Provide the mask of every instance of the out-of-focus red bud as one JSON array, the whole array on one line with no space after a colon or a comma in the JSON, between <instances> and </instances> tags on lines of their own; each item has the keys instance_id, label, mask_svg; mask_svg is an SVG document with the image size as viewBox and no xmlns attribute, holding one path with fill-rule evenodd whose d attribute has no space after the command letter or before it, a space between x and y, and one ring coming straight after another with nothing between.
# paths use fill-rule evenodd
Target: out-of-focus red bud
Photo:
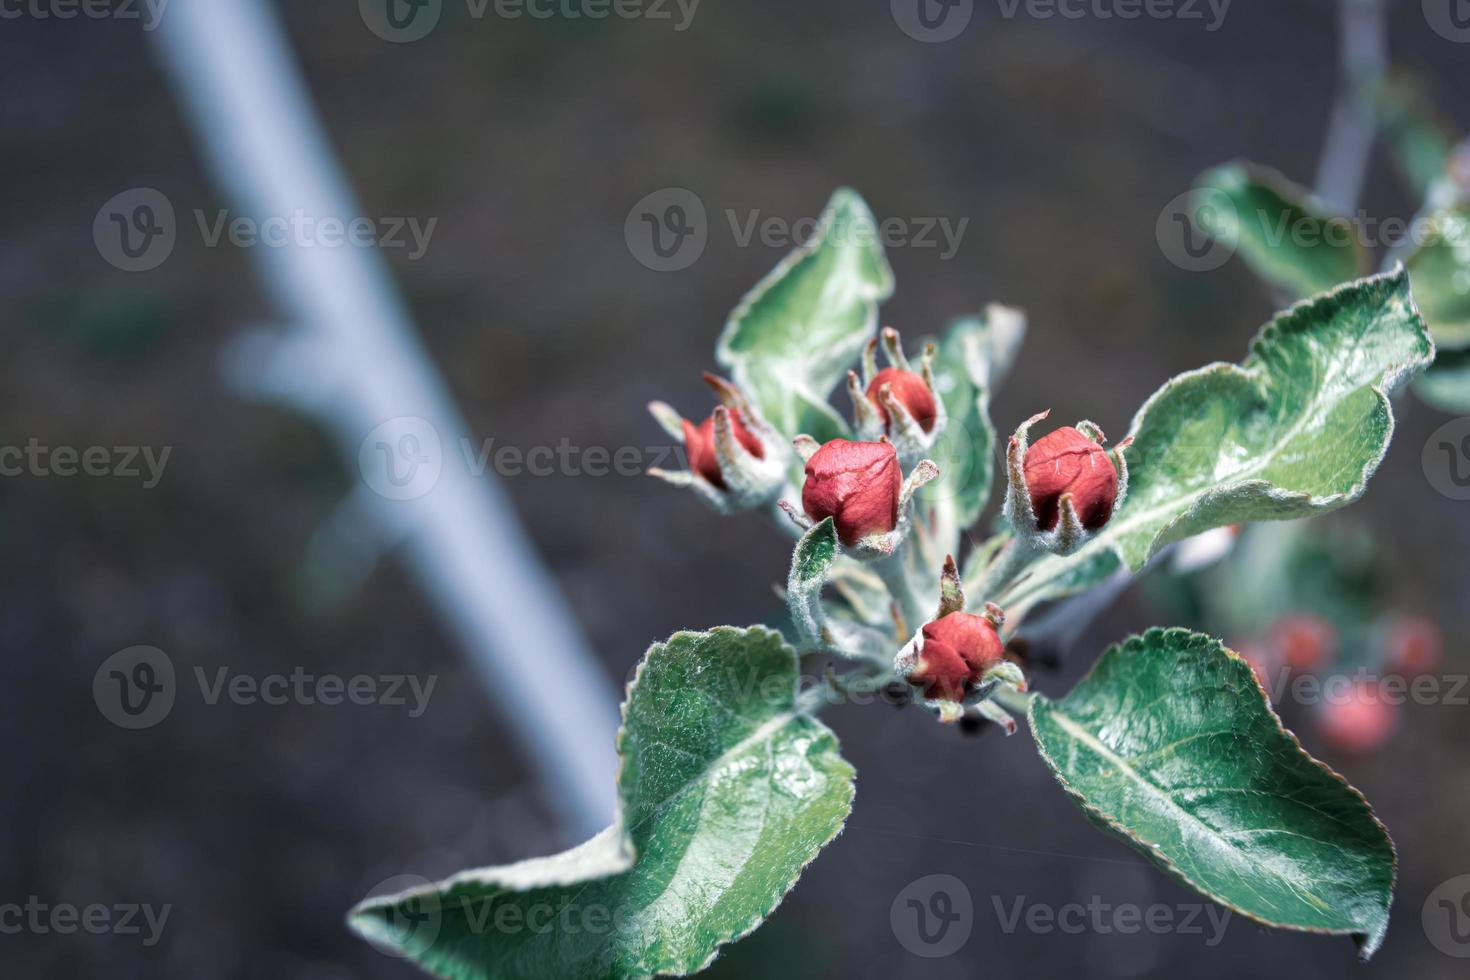
<instances>
[{"instance_id":1,"label":"out-of-focus red bud","mask_svg":"<svg viewBox=\"0 0 1470 980\"><path fill-rule=\"evenodd\" d=\"M718 488L725 489L726 485L721 473L715 448L714 418L712 414L697 426L688 420L683 420L684 441L690 469ZM758 459L764 458L764 449L759 439L746 428L738 410L729 409L732 430L740 445Z\"/></svg>"},{"instance_id":2,"label":"out-of-focus red bud","mask_svg":"<svg viewBox=\"0 0 1470 980\"><path fill-rule=\"evenodd\" d=\"M1001 662L1006 651L993 622L985 617L956 610L922 627L923 642L914 668L908 675L909 682L920 687L925 698L955 701L961 700L968 686L979 681L984 673Z\"/></svg>"},{"instance_id":3,"label":"out-of-focus red bud","mask_svg":"<svg viewBox=\"0 0 1470 980\"><path fill-rule=\"evenodd\" d=\"M1318 727L1324 739L1336 749L1353 754L1367 754L1381 747L1397 728L1399 706L1387 700L1375 680L1361 679L1353 684L1346 698L1336 697L1323 701L1318 718Z\"/></svg>"},{"instance_id":4,"label":"out-of-focus red bud","mask_svg":"<svg viewBox=\"0 0 1470 980\"><path fill-rule=\"evenodd\" d=\"M1105 525L1111 516L1118 492L1118 473L1104 449L1076 428L1071 426L1060 428L1031 444L1024 457L1024 473L1039 531L1050 531L1057 526L1060 514L1060 497L1070 492L1077 515L1084 528L1095 531Z\"/></svg>"},{"instance_id":5,"label":"out-of-focus red bud","mask_svg":"<svg viewBox=\"0 0 1470 980\"><path fill-rule=\"evenodd\" d=\"M821 447L807 460L801 503L808 517L817 522L832 516L840 541L851 548L868 535L888 533L897 526L899 501L902 479L896 452L891 444L884 442L856 442L835 438Z\"/></svg>"},{"instance_id":6,"label":"out-of-focus red bud","mask_svg":"<svg viewBox=\"0 0 1470 980\"><path fill-rule=\"evenodd\" d=\"M1390 626L1388 638L1387 663L1389 669L1412 678L1435 670L1443 660L1444 642L1443 635L1436 623L1426 617L1415 615L1404 615L1396 618Z\"/></svg>"},{"instance_id":7,"label":"out-of-focus red bud","mask_svg":"<svg viewBox=\"0 0 1470 980\"><path fill-rule=\"evenodd\" d=\"M889 413L879 396L884 385L890 385L892 395L913 417L925 433L933 431L937 418L937 407L934 396L922 376L914 372L890 367L879 371L868 386L866 394L881 416L886 431L891 425Z\"/></svg>"},{"instance_id":8,"label":"out-of-focus red bud","mask_svg":"<svg viewBox=\"0 0 1470 980\"><path fill-rule=\"evenodd\" d=\"M1319 670L1337 658L1337 638L1335 629L1321 617L1305 613L1294 613L1281 617L1268 630L1267 641L1284 663L1294 671L1310 672Z\"/></svg>"}]
</instances>

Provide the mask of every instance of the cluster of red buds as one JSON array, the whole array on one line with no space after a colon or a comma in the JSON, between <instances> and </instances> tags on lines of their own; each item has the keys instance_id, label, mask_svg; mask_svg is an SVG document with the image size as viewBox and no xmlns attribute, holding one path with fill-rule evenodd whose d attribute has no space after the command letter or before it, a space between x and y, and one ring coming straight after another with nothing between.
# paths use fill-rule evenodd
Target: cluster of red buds
<instances>
[{"instance_id":1,"label":"cluster of red buds","mask_svg":"<svg viewBox=\"0 0 1470 980\"><path fill-rule=\"evenodd\" d=\"M801 493L802 511L782 500L782 507L803 530L829 517L834 521L839 542L855 557L872 560L892 555L908 533L911 523L911 502L916 490L938 476L938 468L930 461L922 459L904 479L895 446L885 438L875 442L856 442L838 438L819 446L811 438L799 435L793 444L805 460L805 477Z\"/></svg>"},{"instance_id":2,"label":"cluster of red buds","mask_svg":"<svg viewBox=\"0 0 1470 980\"><path fill-rule=\"evenodd\" d=\"M1085 421L1055 430L1028 446L1029 427L1046 418L1049 412L1042 412L1022 423L1009 441L1007 453L1008 491L1004 506L1005 515L1021 539L1062 556L1076 551L1106 524L1127 495L1128 473L1123 451L1131 442L1131 437L1104 451L1105 434L1095 424Z\"/></svg>"},{"instance_id":3,"label":"cluster of red buds","mask_svg":"<svg viewBox=\"0 0 1470 980\"><path fill-rule=\"evenodd\" d=\"M649 474L676 486L688 487L715 510L726 514L747 510L772 502L785 484L785 473L790 457L782 436L762 417L736 385L706 371L703 377L722 403L698 426L661 401L650 403L649 410L664 429L684 444L689 467L687 471L648 470Z\"/></svg>"},{"instance_id":4,"label":"cluster of red buds","mask_svg":"<svg viewBox=\"0 0 1470 980\"><path fill-rule=\"evenodd\" d=\"M856 432L865 439L874 440L885 437L892 442L902 466L913 466L931 450L943 433L947 419L944 404L935 387L933 370L934 344L926 345L919 372L915 372L904 353L899 332L888 326L882 332L882 342L889 367L878 370L876 356L877 338L870 340L865 348L861 382L856 372L848 371L848 389L853 403Z\"/></svg>"},{"instance_id":5,"label":"cluster of red buds","mask_svg":"<svg viewBox=\"0 0 1470 980\"><path fill-rule=\"evenodd\" d=\"M942 721L958 721L966 707L974 707L982 715L1014 731L1014 723L1008 714L988 699L1002 683L1022 692L1027 686L1020 668L1005 657L1005 645L999 634L1005 619L1000 607L988 602L980 615L965 612L959 574L952 557L948 557L941 578L941 599L937 617L923 626L895 658L895 673L915 688L926 705L938 712Z\"/></svg>"}]
</instances>

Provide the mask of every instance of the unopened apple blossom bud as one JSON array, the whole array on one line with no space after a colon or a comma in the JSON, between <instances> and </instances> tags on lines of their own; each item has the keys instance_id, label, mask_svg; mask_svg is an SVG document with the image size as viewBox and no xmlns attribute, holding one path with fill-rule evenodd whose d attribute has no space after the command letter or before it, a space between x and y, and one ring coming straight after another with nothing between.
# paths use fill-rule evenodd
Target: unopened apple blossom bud
<instances>
[{"instance_id":1,"label":"unopened apple blossom bud","mask_svg":"<svg viewBox=\"0 0 1470 980\"><path fill-rule=\"evenodd\" d=\"M1322 617L1308 613L1291 613L1278 619L1268 630L1267 641L1282 662L1293 671L1310 672L1317 671L1336 659L1338 643L1335 628Z\"/></svg>"},{"instance_id":2,"label":"unopened apple blossom bud","mask_svg":"<svg viewBox=\"0 0 1470 980\"><path fill-rule=\"evenodd\" d=\"M1095 531L1104 526L1112 515L1118 491L1118 473L1104 448L1074 427L1061 427L1031 444L1025 455L1025 475L1038 530L1049 531L1057 527L1062 496L1069 493L1078 518L1084 529Z\"/></svg>"},{"instance_id":3,"label":"unopened apple blossom bud","mask_svg":"<svg viewBox=\"0 0 1470 980\"><path fill-rule=\"evenodd\" d=\"M835 438L823 445L806 462L802 504L807 516L816 522L832 516L840 542L854 548L863 538L893 531L898 524L900 493L903 481L895 448L887 442L856 442Z\"/></svg>"},{"instance_id":4,"label":"unopened apple blossom bud","mask_svg":"<svg viewBox=\"0 0 1470 980\"><path fill-rule=\"evenodd\" d=\"M1335 750L1356 755L1366 755L1380 748L1392 735L1398 725L1400 705L1390 700L1375 679L1364 678L1354 681L1346 693L1323 698L1317 718L1320 734Z\"/></svg>"},{"instance_id":5,"label":"unopened apple blossom bud","mask_svg":"<svg viewBox=\"0 0 1470 980\"><path fill-rule=\"evenodd\" d=\"M1059 555L1073 554L1103 528L1126 497L1128 474L1123 452L1132 442L1131 436L1107 451L1101 446L1105 438L1098 426L1086 421L1059 429L1029 444L1029 428L1049 415L1044 411L1023 422L1009 440L1006 454L1008 487L1003 512L1019 538L1029 548L1039 547Z\"/></svg>"},{"instance_id":6,"label":"unopened apple blossom bud","mask_svg":"<svg viewBox=\"0 0 1470 980\"><path fill-rule=\"evenodd\" d=\"M908 681L921 689L924 697L933 700L959 701L990 670L1002 662L1005 650L993 618L955 611L927 624L921 630L922 642L916 654L913 667L907 673Z\"/></svg>"},{"instance_id":7,"label":"unopened apple blossom bud","mask_svg":"<svg viewBox=\"0 0 1470 980\"><path fill-rule=\"evenodd\" d=\"M1436 669L1443 659L1444 636L1435 622L1425 617L1417 615L1405 615L1395 618L1389 628L1387 640L1387 665L1389 669L1409 677L1417 677Z\"/></svg>"},{"instance_id":8,"label":"unopened apple blossom bud","mask_svg":"<svg viewBox=\"0 0 1470 980\"><path fill-rule=\"evenodd\" d=\"M730 514L770 504L784 487L791 454L783 439L735 384L707 372L703 377L722 402L702 423L694 424L664 402L651 402L648 409L668 435L683 442L689 468L675 472L651 467L649 474L673 485L690 489L717 512Z\"/></svg>"},{"instance_id":9,"label":"unopened apple blossom bud","mask_svg":"<svg viewBox=\"0 0 1470 980\"><path fill-rule=\"evenodd\" d=\"M713 413L697 426L686 419L682 420L684 441L690 469L698 473L716 487L726 490L726 483L721 471L715 444L715 417ZM764 459L765 452L761 441L746 427L738 410L729 409L729 417L732 430L739 444L756 459Z\"/></svg>"},{"instance_id":10,"label":"unopened apple blossom bud","mask_svg":"<svg viewBox=\"0 0 1470 980\"><path fill-rule=\"evenodd\" d=\"M881 395L886 385L892 397L903 406L926 434L933 431L937 417L937 404L935 396L923 377L912 371L889 367L878 372L867 387L866 394L882 421L886 433L892 430L892 419Z\"/></svg>"}]
</instances>

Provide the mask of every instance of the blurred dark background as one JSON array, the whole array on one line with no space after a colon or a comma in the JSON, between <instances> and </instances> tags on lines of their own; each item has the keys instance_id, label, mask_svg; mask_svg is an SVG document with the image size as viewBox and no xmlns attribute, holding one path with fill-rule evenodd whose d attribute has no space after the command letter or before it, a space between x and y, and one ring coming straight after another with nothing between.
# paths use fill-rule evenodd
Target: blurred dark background
<instances>
[{"instance_id":1,"label":"blurred dark background","mask_svg":"<svg viewBox=\"0 0 1470 980\"><path fill-rule=\"evenodd\" d=\"M0 359L0 441L7 445L173 447L162 481L13 476L0 481L0 628L5 680L0 698L0 902L171 904L159 942L132 935L0 934L0 972L8 977L407 978L417 974L348 934L343 912L377 882L404 871L431 876L550 852L564 844L535 776L415 583L390 556L360 588L332 598L302 586L305 546L356 479L328 434L302 415L241 400L221 380L220 353L241 326L277 317L245 249L205 246L188 215L227 206L136 22L21 16L0 21L0 173L4 354ZM1311 182L1335 86L1335 12L1327 1L1235 2L1217 31L1198 21L1004 17L987 2L956 40L921 44L899 29L887 3L704 0L686 31L665 20L472 19L454 2L433 34L412 44L385 44L348 1L281 4L285 25L331 140L367 214L438 218L425 255L385 252L430 351L479 437L510 445L650 446L665 441L643 406L658 397L699 418L710 404L699 378L728 310L787 250L736 241L724 214L810 218L839 184L859 189L879 217L969 219L959 249L890 248L898 286L882 320L918 334L994 300L1026 308L1032 333L993 413L1001 430L1042 407L1123 433L1136 406L1169 375L1216 359L1237 360L1273 304L1242 263L1199 274L1171 265L1154 238L1159 211L1204 168L1239 155ZM1464 754L1470 709L1441 703L1407 709L1397 734L1376 754L1339 758L1304 730L1304 741L1365 792L1399 844L1400 878L1388 942L1370 966L1355 968L1349 942L1271 931L1235 917L1215 948L1201 935L1004 933L991 901L1193 903L1193 896L1090 827L1050 780L1025 735L966 737L917 710L850 706L829 713L860 776L853 819L764 928L723 955L710 976L1006 977L1464 976L1464 965L1431 945L1419 917L1431 890L1470 869ZM772 620L790 543L759 516L719 519L692 497L641 477L524 477L502 481L612 678L621 683L648 644L679 628ZM1449 637L1444 673L1466 671L1467 506L1434 493L1420 469L1420 447L1445 417L1405 397L1394 448L1353 518L1375 530L1388 600L1432 617ZM165 649L180 671L409 673L440 678L422 718L388 706L247 706L182 699L163 725L131 732L107 722L92 699L92 677L108 655L138 643ZM93 216L111 196L144 185L165 192L181 215L177 247L158 269L130 274L107 264L92 241ZM637 200L674 185L695 191L710 213L709 245L696 263L675 273L648 270L624 243L624 220ZM975 930L959 954L916 958L890 929L889 906L910 881L940 871L960 877L974 898ZM1431 31L1416 1L1393 4L1391 51L1465 131L1470 48ZM1106 643L1153 623L1158 612L1134 589L1104 615L1041 689L1063 692ZM1407 215L1416 207L1377 153L1363 195L1369 213Z\"/></svg>"}]
</instances>

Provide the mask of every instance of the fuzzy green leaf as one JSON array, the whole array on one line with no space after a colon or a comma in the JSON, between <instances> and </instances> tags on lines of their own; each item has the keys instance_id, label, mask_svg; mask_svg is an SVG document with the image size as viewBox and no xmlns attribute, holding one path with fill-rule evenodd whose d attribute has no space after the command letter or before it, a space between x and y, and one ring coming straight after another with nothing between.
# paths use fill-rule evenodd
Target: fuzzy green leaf
<instances>
[{"instance_id":1,"label":"fuzzy green leaf","mask_svg":"<svg viewBox=\"0 0 1470 980\"><path fill-rule=\"evenodd\" d=\"M1437 345L1444 349L1462 349L1470 346L1470 208L1440 209L1425 219L1423 240L1404 261L1411 276L1414 297Z\"/></svg>"},{"instance_id":2,"label":"fuzzy green leaf","mask_svg":"<svg viewBox=\"0 0 1470 980\"><path fill-rule=\"evenodd\" d=\"M720 627L707 632L680 632L650 648L629 690L619 742L621 822L582 846L555 857L462 873L435 886L366 901L350 914L350 925L367 939L407 956L438 976L460 980L620 978L693 973L712 961L720 945L747 935L772 911L810 861L841 829L851 806L853 769L839 755L836 736L808 713L811 697L797 698L798 661L793 650L771 629Z\"/></svg>"},{"instance_id":3,"label":"fuzzy green leaf","mask_svg":"<svg viewBox=\"0 0 1470 980\"><path fill-rule=\"evenodd\" d=\"M1328 767L1310 757L1274 714L1247 663L1211 638L1180 629L1155 629L1109 649L1089 674L1062 700L1032 699L1030 723L1043 757L1057 779L1092 821L1131 844L1179 880L1248 918L1276 927L1353 936L1365 960L1379 947L1386 932L1397 863L1392 841L1361 795Z\"/></svg>"},{"instance_id":4,"label":"fuzzy green leaf","mask_svg":"<svg viewBox=\"0 0 1470 980\"><path fill-rule=\"evenodd\" d=\"M1275 172L1243 163L1231 163L1206 172L1197 181L1194 212L1203 230L1226 242L1233 243L1239 255L1258 275L1296 297L1310 296L1358 278L1368 272L1368 257L1352 220L1329 213L1309 192Z\"/></svg>"},{"instance_id":5,"label":"fuzzy green leaf","mask_svg":"<svg viewBox=\"0 0 1470 980\"><path fill-rule=\"evenodd\" d=\"M1123 563L1136 572L1165 545L1219 526L1252 521L1304 518L1335 510L1358 499L1387 451L1394 425L1389 395L1430 363L1434 348L1410 297L1407 274L1401 269L1348 284L1281 312L1258 333L1243 364L1218 363L1177 376L1158 391L1141 407L1130 428L1135 442L1127 451L1131 480L1127 499L1097 536L1069 557L1042 557L1000 603L1014 615L1038 601L1064 595L1103 579Z\"/></svg>"},{"instance_id":6,"label":"fuzzy green leaf","mask_svg":"<svg viewBox=\"0 0 1470 980\"><path fill-rule=\"evenodd\" d=\"M820 648L827 644L826 616L822 604L821 594L838 554L838 542L833 518L827 517L807 531L799 541L794 552L787 585L787 599L793 621L802 639Z\"/></svg>"},{"instance_id":7,"label":"fuzzy green leaf","mask_svg":"<svg viewBox=\"0 0 1470 980\"><path fill-rule=\"evenodd\" d=\"M893 279L872 214L856 191L842 189L835 192L821 216L814 237L786 257L744 297L727 322L717 346L717 359L749 393L769 422L789 437L805 432L821 442L844 434L847 426L826 401L877 328L877 304L892 295Z\"/></svg>"}]
</instances>

